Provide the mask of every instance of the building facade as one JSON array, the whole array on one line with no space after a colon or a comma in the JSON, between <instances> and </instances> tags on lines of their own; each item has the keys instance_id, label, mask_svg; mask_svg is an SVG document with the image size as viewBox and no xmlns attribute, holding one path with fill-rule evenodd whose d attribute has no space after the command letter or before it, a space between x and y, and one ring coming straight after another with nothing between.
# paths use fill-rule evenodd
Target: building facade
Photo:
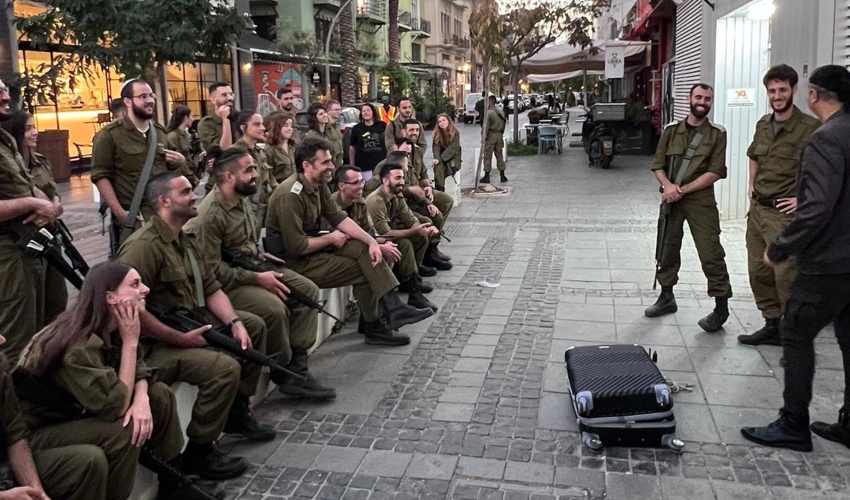
<instances>
[{"instance_id":1,"label":"building facade","mask_svg":"<svg viewBox=\"0 0 850 500\"><path fill-rule=\"evenodd\" d=\"M471 11L471 0L418 0L424 4L423 9L424 18L429 21L433 29L433 35L427 39L426 61L436 76L441 91L453 101L456 107L461 108L466 95L471 91L473 75L477 74L476 67L471 56L471 44L469 36L469 18Z\"/></svg>"}]
</instances>

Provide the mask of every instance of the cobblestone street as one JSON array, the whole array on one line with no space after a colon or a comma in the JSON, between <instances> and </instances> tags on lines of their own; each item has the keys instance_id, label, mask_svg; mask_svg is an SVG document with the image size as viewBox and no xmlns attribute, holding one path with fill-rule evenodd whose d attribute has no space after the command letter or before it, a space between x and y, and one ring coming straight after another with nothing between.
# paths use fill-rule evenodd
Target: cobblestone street
<instances>
[{"instance_id":1,"label":"cobblestone street","mask_svg":"<svg viewBox=\"0 0 850 500\"><path fill-rule=\"evenodd\" d=\"M657 186L648 169L650 157L618 156L610 170L588 169L584 152L575 147L560 155L509 158L507 194L466 196L452 214L446 230L452 241L440 247L453 258L454 269L425 280L435 285L429 299L441 307L434 317L401 330L413 339L407 347L366 346L353 321L314 351L310 370L324 383L337 389L339 397L328 404L307 403L274 393L256 407L257 417L279 429L275 441L252 446L226 437L223 448L246 457L254 465L245 476L228 484L230 498L253 499L303 498L336 499L462 499L479 500L610 499L850 499L850 450L815 437L815 452L798 453L753 446L740 436L739 427L772 422L781 403L782 383L779 347L748 348L737 345L736 336L762 326L748 283L743 221L723 221L723 240L734 292L729 323L719 334L705 334L695 322L713 308L690 235L684 239L677 314L652 320L643 317L643 309L656 300L653 282ZM658 363L665 376L694 388L674 395L678 437L687 443L682 455L663 449L611 448L595 453L582 445L568 397L563 360L567 346L612 343L637 343L658 351ZM843 396L842 362L831 328L819 337L813 420L835 421ZM102 236L86 176L65 186L68 218L86 255L93 263L105 258L106 238ZM458 125L464 141L463 185L471 185L477 126Z\"/></svg>"}]
</instances>

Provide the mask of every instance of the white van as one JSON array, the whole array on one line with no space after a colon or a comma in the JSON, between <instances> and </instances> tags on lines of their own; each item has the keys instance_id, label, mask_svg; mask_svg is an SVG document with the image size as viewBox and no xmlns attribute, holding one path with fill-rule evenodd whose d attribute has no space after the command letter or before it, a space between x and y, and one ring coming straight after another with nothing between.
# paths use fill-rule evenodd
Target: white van
<instances>
[{"instance_id":1,"label":"white van","mask_svg":"<svg viewBox=\"0 0 850 500\"><path fill-rule=\"evenodd\" d=\"M475 108L477 102L482 99L483 93L471 93L466 96L464 107L463 120L464 123L473 123L477 115Z\"/></svg>"}]
</instances>

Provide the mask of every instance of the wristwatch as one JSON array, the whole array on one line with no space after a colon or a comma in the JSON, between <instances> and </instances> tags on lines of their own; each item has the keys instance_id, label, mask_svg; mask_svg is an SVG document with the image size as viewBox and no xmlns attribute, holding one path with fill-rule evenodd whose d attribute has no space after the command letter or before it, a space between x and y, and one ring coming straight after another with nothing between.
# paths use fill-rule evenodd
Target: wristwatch
<instances>
[{"instance_id":1,"label":"wristwatch","mask_svg":"<svg viewBox=\"0 0 850 500\"><path fill-rule=\"evenodd\" d=\"M226 325L228 329L232 329L235 324L237 323L241 323L242 321L242 319L238 317L237 317L233 319Z\"/></svg>"}]
</instances>

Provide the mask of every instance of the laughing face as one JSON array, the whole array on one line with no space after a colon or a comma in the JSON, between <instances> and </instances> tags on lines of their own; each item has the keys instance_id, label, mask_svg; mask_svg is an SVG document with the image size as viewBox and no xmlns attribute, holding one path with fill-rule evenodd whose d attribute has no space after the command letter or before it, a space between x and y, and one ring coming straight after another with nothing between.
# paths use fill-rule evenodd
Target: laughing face
<instances>
[{"instance_id":1,"label":"laughing face","mask_svg":"<svg viewBox=\"0 0 850 500\"><path fill-rule=\"evenodd\" d=\"M705 89L700 87L696 87L692 91L688 101L690 107L690 111L693 116L699 119L705 118L709 113L711 109L713 101L713 91L709 89Z\"/></svg>"},{"instance_id":2,"label":"laughing face","mask_svg":"<svg viewBox=\"0 0 850 500\"><path fill-rule=\"evenodd\" d=\"M796 87L792 88L788 81L773 80L767 83L767 91L771 108L777 113L782 113L788 110L793 106L794 100L794 94L796 91Z\"/></svg>"}]
</instances>

